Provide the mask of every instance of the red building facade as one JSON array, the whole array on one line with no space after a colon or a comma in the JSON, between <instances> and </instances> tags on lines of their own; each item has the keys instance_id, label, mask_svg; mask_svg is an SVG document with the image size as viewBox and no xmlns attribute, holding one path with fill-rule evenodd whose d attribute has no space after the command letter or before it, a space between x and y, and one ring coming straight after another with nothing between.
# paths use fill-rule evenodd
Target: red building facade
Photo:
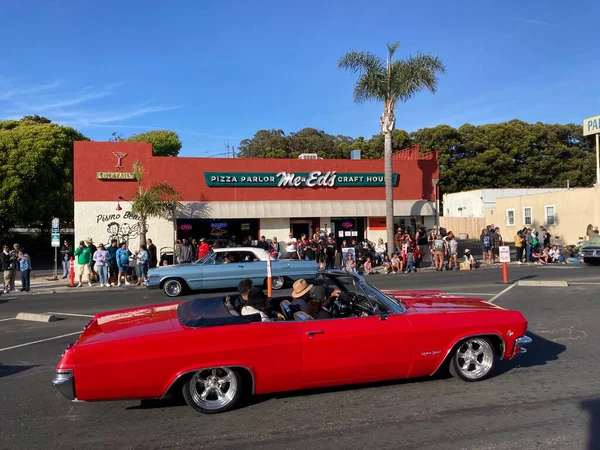
<instances>
[{"instance_id":1,"label":"red building facade","mask_svg":"<svg viewBox=\"0 0 600 450\"><path fill-rule=\"evenodd\" d=\"M178 211L174 219L151 219L148 224L148 234L159 247L172 247L174 239L186 237L214 239L235 237L240 241L250 235L255 239L263 235L270 239L275 236L285 242L291 229L295 235L314 233L318 228L335 234L338 239L376 240L385 236L385 197L383 177L383 160L269 159L226 159L153 156L151 145L141 143L76 142L74 150L75 238L93 237L96 242L105 242L111 238L132 241L139 235L137 220L131 212L128 201L135 195L137 184L131 174L133 161L139 161L145 170L144 184L148 186L158 182L168 182L182 194L183 209ZM418 147L395 153L393 165L395 222L403 226L433 225L435 216L435 196L432 179L439 179L437 153L420 155Z\"/></svg>"}]
</instances>

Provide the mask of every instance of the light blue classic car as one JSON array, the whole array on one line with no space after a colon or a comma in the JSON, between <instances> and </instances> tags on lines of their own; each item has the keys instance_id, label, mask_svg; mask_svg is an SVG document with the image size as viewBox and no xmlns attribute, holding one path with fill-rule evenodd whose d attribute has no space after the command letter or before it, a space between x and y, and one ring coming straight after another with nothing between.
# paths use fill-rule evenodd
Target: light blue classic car
<instances>
[{"instance_id":1,"label":"light blue classic car","mask_svg":"<svg viewBox=\"0 0 600 450\"><path fill-rule=\"evenodd\" d=\"M237 248L219 248L194 263L165 266L154 268L149 270L147 288L152 289L162 289L167 296L176 297L186 292L227 288L236 288L240 280L247 278L251 278L256 285L266 285L267 277L267 265L268 253L263 249L247 247ZM285 260L271 260L272 276L272 289L282 289L287 281L301 279L312 279L316 277L320 266L315 261Z\"/></svg>"}]
</instances>

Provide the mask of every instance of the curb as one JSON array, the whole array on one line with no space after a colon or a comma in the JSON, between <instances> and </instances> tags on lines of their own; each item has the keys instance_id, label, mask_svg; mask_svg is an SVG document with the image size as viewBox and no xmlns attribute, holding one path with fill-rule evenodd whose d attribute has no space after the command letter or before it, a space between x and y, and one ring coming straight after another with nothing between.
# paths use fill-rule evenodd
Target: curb
<instances>
[{"instance_id":1,"label":"curb","mask_svg":"<svg viewBox=\"0 0 600 450\"><path fill-rule=\"evenodd\" d=\"M567 281L541 281L523 280L519 280L517 284L518 286L535 287L567 287L569 286Z\"/></svg>"},{"instance_id":2,"label":"curb","mask_svg":"<svg viewBox=\"0 0 600 450\"><path fill-rule=\"evenodd\" d=\"M52 322L57 321L57 317L51 314L32 313L28 313L22 312L17 314L15 318L17 320L22 320L40 322Z\"/></svg>"}]
</instances>

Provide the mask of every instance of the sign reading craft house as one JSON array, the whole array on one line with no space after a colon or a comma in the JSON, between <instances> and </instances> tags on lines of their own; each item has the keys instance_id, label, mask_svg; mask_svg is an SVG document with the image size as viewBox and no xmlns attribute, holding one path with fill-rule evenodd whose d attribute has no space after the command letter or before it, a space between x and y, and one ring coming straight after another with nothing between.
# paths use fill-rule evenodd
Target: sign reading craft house
<instances>
[{"instance_id":1,"label":"sign reading craft house","mask_svg":"<svg viewBox=\"0 0 600 450\"><path fill-rule=\"evenodd\" d=\"M322 187L326 188L347 187L385 187L384 173L338 173L334 171L321 172L315 171L308 173L291 173L283 171L278 173L272 172L204 172L205 180L208 187L276 187L317 188ZM391 177L393 186L398 186L399 174L395 173Z\"/></svg>"}]
</instances>

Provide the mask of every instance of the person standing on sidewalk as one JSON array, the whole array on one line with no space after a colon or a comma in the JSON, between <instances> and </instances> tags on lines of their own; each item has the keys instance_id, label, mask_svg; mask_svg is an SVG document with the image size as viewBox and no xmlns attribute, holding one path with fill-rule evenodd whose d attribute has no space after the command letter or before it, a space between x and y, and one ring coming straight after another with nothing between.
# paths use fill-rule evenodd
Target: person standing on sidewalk
<instances>
[{"instance_id":1,"label":"person standing on sidewalk","mask_svg":"<svg viewBox=\"0 0 600 450\"><path fill-rule=\"evenodd\" d=\"M118 267L117 286L121 286L121 277L124 277L125 280L124 285L130 285L127 279L128 270L129 266L129 259L132 253L127 249L127 244L128 243L124 242L121 244L121 248L118 249L116 253L116 258Z\"/></svg>"},{"instance_id":2,"label":"person standing on sidewalk","mask_svg":"<svg viewBox=\"0 0 600 450\"><path fill-rule=\"evenodd\" d=\"M148 264L149 268L153 268L157 267L158 260L157 257L157 249L155 245L153 243L151 239L147 239Z\"/></svg>"},{"instance_id":3,"label":"person standing on sidewalk","mask_svg":"<svg viewBox=\"0 0 600 450\"><path fill-rule=\"evenodd\" d=\"M30 283L31 263L30 256L26 253L24 248L20 248L18 260L20 268L21 276L21 282L22 286L20 291L30 292Z\"/></svg>"},{"instance_id":4,"label":"person standing on sidewalk","mask_svg":"<svg viewBox=\"0 0 600 450\"><path fill-rule=\"evenodd\" d=\"M136 268L138 280L137 281L137 285L145 284L147 283L148 263L148 254L146 245L142 244L140 248L135 257L137 262Z\"/></svg>"},{"instance_id":5,"label":"person standing on sidewalk","mask_svg":"<svg viewBox=\"0 0 600 450\"><path fill-rule=\"evenodd\" d=\"M110 258L109 253L101 242L93 256L93 260L95 261L95 266L99 277L100 287L111 287L108 279L108 262Z\"/></svg>"},{"instance_id":6,"label":"person standing on sidewalk","mask_svg":"<svg viewBox=\"0 0 600 450\"><path fill-rule=\"evenodd\" d=\"M15 290L14 284L15 272L17 263L16 258L13 253L9 251L8 245L3 245L3 250L0 254L0 261L3 272L4 285L4 289L3 293L8 293Z\"/></svg>"},{"instance_id":7,"label":"person standing on sidewalk","mask_svg":"<svg viewBox=\"0 0 600 450\"><path fill-rule=\"evenodd\" d=\"M86 246L84 241L80 241L79 246L74 252L74 255L77 259L77 271L79 282L77 287L81 287L83 282L84 277L87 277L88 282L88 286L92 286L91 280L90 265L92 259L92 255L89 247Z\"/></svg>"},{"instance_id":8,"label":"person standing on sidewalk","mask_svg":"<svg viewBox=\"0 0 600 450\"><path fill-rule=\"evenodd\" d=\"M108 246L107 250L109 254L108 264L109 270L109 285L112 286L118 281L118 267L117 263L116 254L118 249L117 240L112 238L110 246Z\"/></svg>"},{"instance_id":9,"label":"person standing on sidewalk","mask_svg":"<svg viewBox=\"0 0 600 450\"><path fill-rule=\"evenodd\" d=\"M65 240L60 250L63 270L63 274L62 279L68 278L70 269L70 257L73 256L73 249L67 240Z\"/></svg>"}]
</instances>

